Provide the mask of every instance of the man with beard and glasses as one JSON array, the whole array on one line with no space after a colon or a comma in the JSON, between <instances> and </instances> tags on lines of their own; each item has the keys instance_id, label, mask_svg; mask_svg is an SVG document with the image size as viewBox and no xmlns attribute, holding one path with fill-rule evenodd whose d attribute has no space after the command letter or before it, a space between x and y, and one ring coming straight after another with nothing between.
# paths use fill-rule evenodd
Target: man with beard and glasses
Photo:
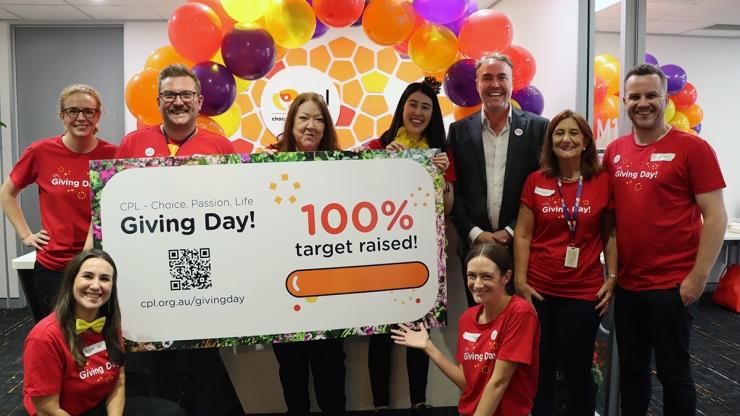
<instances>
[{"instance_id":1,"label":"man with beard and glasses","mask_svg":"<svg viewBox=\"0 0 740 416\"><path fill-rule=\"evenodd\" d=\"M157 102L163 119L162 124L137 130L124 137L116 153L116 158L133 158L227 154L237 153L232 144L227 138L196 127L196 120L203 101L200 82L188 68L180 63L166 66L160 73ZM149 361L149 387L151 395L177 402L192 416L204 415L243 415L242 408L221 358L217 347L200 349L152 352L146 354ZM127 361L132 361L138 354L127 355ZM130 386L134 389L141 386Z\"/></svg>"},{"instance_id":2,"label":"man with beard and glasses","mask_svg":"<svg viewBox=\"0 0 740 416\"><path fill-rule=\"evenodd\" d=\"M696 389L691 375L689 346L694 304L703 292L708 276L723 242L727 219L723 198L724 180L714 151L705 140L667 125L663 118L668 99L666 76L657 66L641 64L626 73L623 100L626 112L633 125L633 132L610 143L604 155L603 164L610 177L614 201L619 265L615 298L615 320L620 366L621 410L624 415L646 415L651 395L651 355L654 350L657 375L663 387L664 415L694 415L696 407Z\"/></svg>"},{"instance_id":3,"label":"man with beard and glasses","mask_svg":"<svg viewBox=\"0 0 740 416\"><path fill-rule=\"evenodd\" d=\"M459 235L458 253L463 260L470 247L478 244L494 244L511 247L522 188L528 175L539 168L539 157L548 123L546 119L535 114L514 108L510 103L513 86L513 66L511 60L505 55L494 53L483 55L476 65L476 87L482 101L482 111L450 124L448 135L448 145L453 157L457 180L454 190L454 201L451 215ZM471 294L467 293L468 306L475 304ZM462 262L463 271L462 276L466 279L465 263Z\"/></svg>"}]
</instances>

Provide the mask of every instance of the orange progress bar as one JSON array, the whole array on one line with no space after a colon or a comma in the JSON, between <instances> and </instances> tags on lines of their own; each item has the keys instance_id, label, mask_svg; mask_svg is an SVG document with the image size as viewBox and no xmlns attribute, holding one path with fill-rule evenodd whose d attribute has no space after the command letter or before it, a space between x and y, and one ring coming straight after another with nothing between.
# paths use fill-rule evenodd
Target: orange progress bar
<instances>
[{"instance_id":1,"label":"orange progress bar","mask_svg":"<svg viewBox=\"0 0 740 416\"><path fill-rule=\"evenodd\" d=\"M381 291L417 288L423 286L429 278L429 271L425 264L418 262L405 262L388 264L317 269L296 270L290 273L286 280L286 287L289 293L296 297L310 297Z\"/></svg>"}]
</instances>

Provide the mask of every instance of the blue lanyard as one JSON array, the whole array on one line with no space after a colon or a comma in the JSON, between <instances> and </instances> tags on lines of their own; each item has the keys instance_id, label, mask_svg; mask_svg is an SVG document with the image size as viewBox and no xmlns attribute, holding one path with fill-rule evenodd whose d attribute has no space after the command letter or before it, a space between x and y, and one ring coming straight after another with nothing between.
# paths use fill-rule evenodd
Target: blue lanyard
<instances>
[{"instance_id":1,"label":"blue lanyard","mask_svg":"<svg viewBox=\"0 0 740 416\"><path fill-rule=\"evenodd\" d=\"M562 190L562 181L560 177L557 180L557 184L563 210L563 214L571 236L571 246L574 245L579 209L583 188L583 176L579 176L573 213L570 212L565 201Z\"/></svg>"}]
</instances>

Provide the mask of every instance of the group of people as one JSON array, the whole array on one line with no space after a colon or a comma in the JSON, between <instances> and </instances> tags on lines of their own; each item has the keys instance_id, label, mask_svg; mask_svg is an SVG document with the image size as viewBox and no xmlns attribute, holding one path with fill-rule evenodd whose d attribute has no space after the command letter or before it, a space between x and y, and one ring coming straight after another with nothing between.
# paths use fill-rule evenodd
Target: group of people
<instances>
[{"instance_id":1,"label":"group of people","mask_svg":"<svg viewBox=\"0 0 740 416\"><path fill-rule=\"evenodd\" d=\"M410 84L401 96L389 129L365 148L392 151L414 148L438 148L433 163L445 178L444 202L459 235L459 249L470 308L459 318L457 352L453 363L435 347L425 327L400 324L389 333L370 336L368 364L375 409L388 409L392 343L407 346L406 359L412 410L427 409L426 387L429 359L462 390L458 410L463 415L537 416L554 414L556 373L566 379L569 409L573 415L594 415L595 385L591 372L594 342L601 317L614 305L620 368L621 407L625 415L646 415L651 391L650 357L654 350L658 379L663 383L666 415L694 414L696 395L691 373L689 343L693 304L701 294L722 242L726 220L722 192L725 185L715 154L706 141L669 127L662 118L668 101L665 76L658 67L640 64L626 73L623 101L634 132L610 143L600 163L591 127L581 115L566 109L549 120L511 106L513 64L506 55L488 54L478 60L475 83L482 101L481 111L451 124L446 138L438 97L439 84L432 79ZM184 65L175 64L161 70L157 99L164 123L132 132L116 147L96 137L102 105L93 88L77 84L62 91L59 110L65 133L38 141L26 149L0 190L0 204L25 245L37 249L33 295L44 308L24 347L24 403L30 414L137 414L137 409L156 408L171 415L184 411L171 402L179 402L188 414L241 414L241 406L216 349L123 354L114 261L101 250L84 250L90 222L89 193L70 194L51 181L62 165L68 178L86 179L89 160L235 153L229 140L195 126L203 98L198 80ZM309 414L308 379L311 371L318 404L324 414L345 413L345 355L341 338L273 345L288 414ZM288 111L282 140L267 152L340 150L334 124L323 97L312 92L298 95ZM31 231L17 201L19 192L33 182L39 186L42 230ZM143 394L167 400L125 399L127 390L140 390L142 381L148 385ZM136 369L148 375L144 378L123 378L124 359Z\"/></svg>"}]
</instances>

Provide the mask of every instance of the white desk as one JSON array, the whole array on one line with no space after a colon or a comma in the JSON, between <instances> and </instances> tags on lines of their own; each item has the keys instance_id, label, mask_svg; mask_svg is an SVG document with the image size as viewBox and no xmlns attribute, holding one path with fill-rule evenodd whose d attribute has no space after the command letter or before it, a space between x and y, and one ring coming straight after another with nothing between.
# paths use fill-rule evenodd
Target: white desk
<instances>
[{"instance_id":1,"label":"white desk","mask_svg":"<svg viewBox=\"0 0 740 416\"><path fill-rule=\"evenodd\" d=\"M16 258L11 261L11 267L16 270L20 270L33 269L35 264L36 256L35 250L22 256Z\"/></svg>"}]
</instances>

